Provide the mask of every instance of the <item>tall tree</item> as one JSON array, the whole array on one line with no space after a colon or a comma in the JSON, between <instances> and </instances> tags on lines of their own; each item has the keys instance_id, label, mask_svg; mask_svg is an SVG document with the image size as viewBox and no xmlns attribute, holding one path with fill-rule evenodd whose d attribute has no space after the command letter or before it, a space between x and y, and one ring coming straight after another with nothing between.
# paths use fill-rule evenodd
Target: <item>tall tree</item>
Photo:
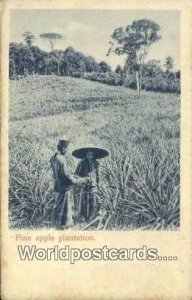
<instances>
[{"instance_id":1,"label":"tall tree","mask_svg":"<svg viewBox=\"0 0 192 300\"><path fill-rule=\"evenodd\" d=\"M99 64L100 70L102 73L111 72L111 68L105 61L101 61Z\"/></svg>"},{"instance_id":2,"label":"tall tree","mask_svg":"<svg viewBox=\"0 0 192 300\"><path fill-rule=\"evenodd\" d=\"M63 51L57 50L55 50L51 52L51 60L52 58L53 62L56 62L57 66L57 75L60 76L60 67L63 57Z\"/></svg>"},{"instance_id":3,"label":"tall tree","mask_svg":"<svg viewBox=\"0 0 192 300\"><path fill-rule=\"evenodd\" d=\"M121 65L117 65L115 70L115 74L116 72L117 74L122 75L123 73L123 67L122 69Z\"/></svg>"},{"instance_id":4,"label":"tall tree","mask_svg":"<svg viewBox=\"0 0 192 300\"><path fill-rule=\"evenodd\" d=\"M71 47L67 47L64 52L64 56L62 62L62 72L68 76L73 76L76 71L77 73L77 71L79 64L79 56L78 58L76 51Z\"/></svg>"},{"instance_id":5,"label":"tall tree","mask_svg":"<svg viewBox=\"0 0 192 300\"><path fill-rule=\"evenodd\" d=\"M87 57L86 58L86 62L85 60L86 66L86 71L89 72L98 72L99 70L99 66L98 64L93 57L89 56Z\"/></svg>"},{"instance_id":6,"label":"tall tree","mask_svg":"<svg viewBox=\"0 0 192 300\"><path fill-rule=\"evenodd\" d=\"M46 65L45 61L47 56L49 56L50 55L46 52L40 49L39 47L35 46L31 46L30 50L33 55L34 59L34 67L33 69L34 73L41 74L45 74L46 72Z\"/></svg>"},{"instance_id":7,"label":"tall tree","mask_svg":"<svg viewBox=\"0 0 192 300\"><path fill-rule=\"evenodd\" d=\"M158 60L153 59L149 60L146 64L145 63L143 67L145 75L145 76L150 77L155 77L157 74L162 72L162 70L160 66L160 61Z\"/></svg>"},{"instance_id":8,"label":"tall tree","mask_svg":"<svg viewBox=\"0 0 192 300\"><path fill-rule=\"evenodd\" d=\"M171 72L174 66L174 61L172 57L171 56L167 56L169 57L166 57L165 64L164 65L167 73L168 71L168 73Z\"/></svg>"},{"instance_id":9,"label":"tall tree","mask_svg":"<svg viewBox=\"0 0 192 300\"><path fill-rule=\"evenodd\" d=\"M110 48L107 54L108 56L112 52L119 55L126 55L126 62L127 70L128 72L130 67L135 73L136 75L137 89L140 96L141 84L141 67L144 62L144 60L148 53L150 47L154 42L158 41L161 37L159 33L161 27L152 20L144 19L140 19L142 20L135 21L130 25L125 28L121 27L115 29L112 35L112 40L110 43Z\"/></svg>"},{"instance_id":10,"label":"tall tree","mask_svg":"<svg viewBox=\"0 0 192 300\"><path fill-rule=\"evenodd\" d=\"M32 63L32 73L36 72L35 71L35 58L32 51L31 51L33 44L33 43L36 38L31 32L27 31L23 33L23 36L27 46L28 46L29 50L31 55L30 55Z\"/></svg>"},{"instance_id":11,"label":"tall tree","mask_svg":"<svg viewBox=\"0 0 192 300\"><path fill-rule=\"evenodd\" d=\"M15 43L11 43L9 49L9 54L11 65L10 64L10 69L12 73L13 76L18 75L24 75L31 74L33 73L34 61L34 57L31 51L28 46L26 46L21 43L19 44Z\"/></svg>"},{"instance_id":12,"label":"tall tree","mask_svg":"<svg viewBox=\"0 0 192 300\"><path fill-rule=\"evenodd\" d=\"M29 48L33 45L33 43L36 38L31 32L27 31L23 33L23 36L26 43Z\"/></svg>"},{"instance_id":13,"label":"tall tree","mask_svg":"<svg viewBox=\"0 0 192 300\"><path fill-rule=\"evenodd\" d=\"M60 39L62 39L62 35L61 34L53 33L44 33L40 35L40 38L44 39L42 40L47 40L49 42L51 51L55 50L54 49L55 42Z\"/></svg>"}]
</instances>

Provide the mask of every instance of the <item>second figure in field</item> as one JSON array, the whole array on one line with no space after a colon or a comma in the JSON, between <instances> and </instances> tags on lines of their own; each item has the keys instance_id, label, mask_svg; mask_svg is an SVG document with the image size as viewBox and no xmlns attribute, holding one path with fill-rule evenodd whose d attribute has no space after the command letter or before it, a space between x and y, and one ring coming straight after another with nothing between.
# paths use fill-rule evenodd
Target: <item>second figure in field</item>
<instances>
[{"instance_id":1,"label":"second figure in field","mask_svg":"<svg viewBox=\"0 0 192 300\"><path fill-rule=\"evenodd\" d=\"M83 178L89 177L88 183L76 188L75 195L75 221L78 222L84 221L88 222L92 220L96 217L98 210L99 205L97 193L97 190L99 182L99 163L97 159L103 158L108 155L108 151L99 148L91 147L86 147L88 148L83 148L73 151L73 156L77 158L81 159L76 169L75 174Z\"/></svg>"}]
</instances>

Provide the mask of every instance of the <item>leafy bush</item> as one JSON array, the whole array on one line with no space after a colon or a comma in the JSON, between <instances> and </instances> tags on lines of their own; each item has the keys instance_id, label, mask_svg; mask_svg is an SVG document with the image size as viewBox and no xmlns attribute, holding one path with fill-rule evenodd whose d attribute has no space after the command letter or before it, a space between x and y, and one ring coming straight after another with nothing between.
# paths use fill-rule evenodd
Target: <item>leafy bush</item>
<instances>
[{"instance_id":1,"label":"leafy bush","mask_svg":"<svg viewBox=\"0 0 192 300\"><path fill-rule=\"evenodd\" d=\"M52 206L52 202L53 198L52 194L53 187L51 175L48 164L44 162L43 155L41 155L41 145L22 137L18 135L13 139L11 140L10 147L10 154L11 160L9 173L10 175L9 205L10 211L10 226L18 228L34 228L45 227L49 222L49 217Z\"/></svg>"},{"instance_id":2,"label":"leafy bush","mask_svg":"<svg viewBox=\"0 0 192 300\"><path fill-rule=\"evenodd\" d=\"M110 85L119 86L123 85L123 80L122 76L113 72L98 73L92 72L91 73L87 73L83 76L84 78L89 80L96 81L106 84Z\"/></svg>"},{"instance_id":3,"label":"leafy bush","mask_svg":"<svg viewBox=\"0 0 192 300\"><path fill-rule=\"evenodd\" d=\"M167 77L162 71L154 76L143 76L142 81L142 89L148 91L160 92L167 93L175 93L180 94L180 79L175 76L171 78ZM89 80L96 81L106 84L110 85L119 86L124 86L133 89L137 89L135 74L130 74L126 77L122 75L112 72L108 72L106 73L88 73L84 74L84 78Z\"/></svg>"},{"instance_id":4,"label":"leafy bush","mask_svg":"<svg viewBox=\"0 0 192 300\"><path fill-rule=\"evenodd\" d=\"M154 77L148 77L143 80L143 86L145 90L150 91L160 92L167 93L175 93L180 94L180 79L176 78L175 77L171 79L161 75L157 75Z\"/></svg>"},{"instance_id":5,"label":"leafy bush","mask_svg":"<svg viewBox=\"0 0 192 300\"><path fill-rule=\"evenodd\" d=\"M86 57L83 53L76 51L71 47L66 48L65 51L61 51L55 50L49 53L42 50L36 46L29 47L20 43L10 43L9 50L9 79L19 79L25 76L35 74L44 76L52 74L60 76L69 76L77 78L84 78L93 81L97 81L106 84L116 86L123 86L136 89L136 81L135 74L125 74L122 68L117 68L116 72L111 71L110 66L104 61L97 63L94 58L90 56ZM149 91L172 93L180 93L180 71L174 72L176 73L163 71L160 66L155 65L150 63L142 65L142 89Z\"/></svg>"}]
</instances>

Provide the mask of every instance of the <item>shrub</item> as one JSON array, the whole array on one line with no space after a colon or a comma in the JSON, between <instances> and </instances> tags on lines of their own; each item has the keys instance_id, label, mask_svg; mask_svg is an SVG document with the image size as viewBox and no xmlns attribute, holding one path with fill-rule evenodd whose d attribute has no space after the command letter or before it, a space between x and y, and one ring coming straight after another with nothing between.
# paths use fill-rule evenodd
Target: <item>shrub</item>
<instances>
[{"instance_id":1,"label":"shrub","mask_svg":"<svg viewBox=\"0 0 192 300\"><path fill-rule=\"evenodd\" d=\"M143 76L142 81L142 89L149 91L168 93L175 93L179 94L180 92L180 80L177 76L173 76L171 79L162 72L156 74L152 77L153 76ZM107 72L105 73L88 73L84 74L84 78L89 80L96 81L110 85L119 86L124 86L133 89L137 89L135 74L130 74L127 76L122 75L112 72Z\"/></svg>"},{"instance_id":2,"label":"shrub","mask_svg":"<svg viewBox=\"0 0 192 300\"><path fill-rule=\"evenodd\" d=\"M49 224L50 212L52 208L53 197L52 194L52 178L49 166L42 158L41 151L41 145L27 139L20 136L17 136L10 145L10 154L11 160L9 173L10 175L9 182L10 180L9 198L10 226L16 228L34 228L45 227Z\"/></svg>"},{"instance_id":3,"label":"shrub","mask_svg":"<svg viewBox=\"0 0 192 300\"><path fill-rule=\"evenodd\" d=\"M96 81L106 84L110 85L119 86L123 85L123 80L122 76L113 72L97 73L95 73L91 72L93 73L88 73L84 74L84 78L89 80Z\"/></svg>"}]
</instances>

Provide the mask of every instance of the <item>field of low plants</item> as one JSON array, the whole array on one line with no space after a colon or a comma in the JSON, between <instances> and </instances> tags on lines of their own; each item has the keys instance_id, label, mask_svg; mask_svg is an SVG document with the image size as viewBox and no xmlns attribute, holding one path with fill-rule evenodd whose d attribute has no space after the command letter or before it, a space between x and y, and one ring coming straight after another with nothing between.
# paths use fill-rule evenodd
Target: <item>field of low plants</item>
<instances>
[{"instance_id":1,"label":"field of low plants","mask_svg":"<svg viewBox=\"0 0 192 300\"><path fill-rule=\"evenodd\" d=\"M149 92L143 92L139 100L135 91L124 87L108 86L97 82L93 82L83 79L76 79L68 77L60 77L54 76L31 76L18 80L10 80L10 129L9 133L10 141L9 148L10 154L10 188L9 193L10 228L50 228L50 214L53 203L53 180L49 160L55 151L58 139L66 135L71 141L68 153L69 166L72 173L78 161L72 158L70 154L73 149L83 146L94 145L108 149L110 153L109 157L101 161L101 181L98 193L101 203L101 209L96 219L92 224L86 224L76 225L75 229L100 230L175 230L179 228L180 212L179 208L180 182L179 158L180 134L180 97L176 94L165 94Z\"/></svg>"}]
</instances>

